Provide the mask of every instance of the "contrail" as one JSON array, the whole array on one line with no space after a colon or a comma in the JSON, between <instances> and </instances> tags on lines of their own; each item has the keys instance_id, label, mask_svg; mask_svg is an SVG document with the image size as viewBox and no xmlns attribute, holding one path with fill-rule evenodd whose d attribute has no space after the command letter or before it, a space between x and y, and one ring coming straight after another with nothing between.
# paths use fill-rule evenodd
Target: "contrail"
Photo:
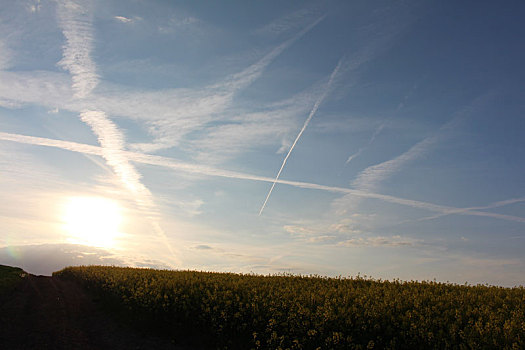
<instances>
[{"instance_id":1,"label":"contrail","mask_svg":"<svg viewBox=\"0 0 525 350\"><path fill-rule=\"evenodd\" d=\"M345 165L349 163L355 158L361 154L363 150L363 148L359 148L357 152L349 156L345 163Z\"/></svg>"},{"instance_id":2,"label":"contrail","mask_svg":"<svg viewBox=\"0 0 525 350\"><path fill-rule=\"evenodd\" d=\"M96 65L91 56L94 38L92 23L93 16L90 2L78 1L60 1L57 7L57 12L61 29L66 41L63 47L63 57L59 64L71 74L74 97L82 101L89 97L99 83L99 77L96 71ZM94 110L83 110L80 115L80 119L89 126L97 137L102 149L102 156L126 188L134 194L135 200L141 209L147 210L149 219L154 229L175 259L177 258L166 235L152 214L157 212L155 204L151 193L141 181L141 176L123 152L125 145L125 140L123 134L113 122L108 118L104 112L96 109Z\"/></svg>"},{"instance_id":3,"label":"contrail","mask_svg":"<svg viewBox=\"0 0 525 350\"><path fill-rule=\"evenodd\" d=\"M496 208L517 203L523 202L525 201L525 197L521 197L519 198L514 198L496 202L483 206L479 206L463 208L459 208L455 211L448 212L442 213L427 217L419 218L421 219L411 220L417 222L436 219L444 216L456 214L461 214L479 210L490 209ZM401 223L409 222L409 220L406 220Z\"/></svg>"},{"instance_id":4,"label":"contrail","mask_svg":"<svg viewBox=\"0 0 525 350\"><path fill-rule=\"evenodd\" d=\"M349 156L345 163L345 166L358 156L373 143L379 134L380 134L387 124L392 118L392 115L386 119L384 119L382 123L378 126L366 144L358 149L358 151L353 154ZM405 104L408 99L414 92L418 86L416 82L408 92L403 98L394 112L397 113L404 108Z\"/></svg>"},{"instance_id":5,"label":"contrail","mask_svg":"<svg viewBox=\"0 0 525 350\"><path fill-rule=\"evenodd\" d=\"M282 43L267 54L256 63L252 65L240 72L232 76L233 81L230 83L232 90L239 90L252 83L260 76L265 68L277 57L294 43L301 38L315 27L326 18L325 14L314 21L291 38Z\"/></svg>"},{"instance_id":6,"label":"contrail","mask_svg":"<svg viewBox=\"0 0 525 350\"><path fill-rule=\"evenodd\" d=\"M96 72L96 66L91 57L91 53L93 49L93 41L94 37L92 27L92 15L89 2L75 1L58 1L57 13L61 29L66 41L63 47L63 59L57 64L70 72L72 79L72 87L76 98L82 99L88 96L99 83L99 78Z\"/></svg>"},{"instance_id":7,"label":"contrail","mask_svg":"<svg viewBox=\"0 0 525 350\"><path fill-rule=\"evenodd\" d=\"M300 188L325 191L335 193L352 195L360 198L375 199L389 203L427 210L447 215L468 215L489 217L504 220L525 223L525 218L501 214L480 211L469 208L460 208L440 205L431 203L375 193L362 190L324 185L304 182L278 179L233 171L202 165L181 162L171 158L127 151L123 150L118 152L133 162L164 167L184 172L225 178L272 183L277 183ZM0 140L42 146L58 148L80 153L94 155L103 157L106 150L102 147L67 141L0 132ZM521 197L495 203L499 206L521 202L525 202L525 197ZM480 209L492 208L494 204L483 207L475 207Z\"/></svg>"},{"instance_id":8,"label":"contrail","mask_svg":"<svg viewBox=\"0 0 525 350\"><path fill-rule=\"evenodd\" d=\"M360 154L374 142L376 138L379 134L384 128L387 122L383 122L374 132L365 146L359 148L358 151L353 154L349 156L345 163L345 165L349 163L355 158L359 156Z\"/></svg>"},{"instance_id":9,"label":"contrail","mask_svg":"<svg viewBox=\"0 0 525 350\"><path fill-rule=\"evenodd\" d=\"M317 111L320 105L323 101L327 95L336 76L342 64L344 57L339 60L337 65L333 71L330 77L326 87L322 95L318 99L314 105L309 115L300 131L294 141L292 145L284 159L280 168L260 210L258 215L261 215L278 180L284 168L289 157L306 128L313 117Z\"/></svg>"}]
</instances>

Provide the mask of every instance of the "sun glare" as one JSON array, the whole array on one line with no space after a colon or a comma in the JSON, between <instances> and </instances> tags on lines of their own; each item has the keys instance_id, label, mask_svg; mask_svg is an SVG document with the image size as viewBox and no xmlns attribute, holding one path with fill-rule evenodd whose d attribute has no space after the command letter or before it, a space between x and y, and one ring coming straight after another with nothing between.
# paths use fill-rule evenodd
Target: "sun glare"
<instances>
[{"instance_id":1,"label":"sun glare","mask_svg":"<svg viewBox=\"0 0 525 350\"><path fill-rule=\"evenodd\" d=\"M72 243L105 248L110 248L115 246L115 240L119 235L119 227L121 220L121 211L119 206L115 201L101 197L72 197L66 202L63 213L64 228L68 236L67 240Z\"/></svg>"}]
</instances>

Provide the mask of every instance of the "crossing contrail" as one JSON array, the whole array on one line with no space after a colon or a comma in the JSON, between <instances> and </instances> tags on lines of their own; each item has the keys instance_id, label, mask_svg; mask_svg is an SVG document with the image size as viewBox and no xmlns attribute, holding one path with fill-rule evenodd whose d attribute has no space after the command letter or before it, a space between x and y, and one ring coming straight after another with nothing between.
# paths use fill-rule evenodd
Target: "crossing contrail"
<instances>
[{"instance_id":1,"label":"crossing contrail","mask_svg":"<svg viewBox=\"0 0 525 350\"><path fill-rule=\"evenodd\" d=\"M303 133L313 117L317 111L320 105L326 97L337 74L341 66L343 61L344 57L339 60L337 65L333 71L325 88L322 94L315 103L309 115L300 131L294 141L283 161L281 166L272 184L270 189L260 210L258 215L261 215L278 180L284 168L289 157Z\"/></svg>"},{"instance_id":2,"label":"crossing contrail","mask_svg":"<svg viewBox=\"0 0 525 350\"><path fill-rule=\"evenodd\" d=\"M476 209L487 209L503 205L525 202L525 197L516 198L491 204L485 207L467 208L459 208L376 193L364 190L346 188L296 181L277 179L251 174L243 173L196 164L181 162L175 159L165 157L122 150L120 152L132 162L164 167L183 172L217 177L271 183L277 183L298 188L310 189L355 196L360 198L373 199L404 206L426 210L447 215L466 215L487 217L516 222L525 223L525 218L502 214L481 211ZM40 146L58 148L75 152L103 157L105 151L103 147L47 138L0 132L0 140Z\"/></svg>"}]
</instances>

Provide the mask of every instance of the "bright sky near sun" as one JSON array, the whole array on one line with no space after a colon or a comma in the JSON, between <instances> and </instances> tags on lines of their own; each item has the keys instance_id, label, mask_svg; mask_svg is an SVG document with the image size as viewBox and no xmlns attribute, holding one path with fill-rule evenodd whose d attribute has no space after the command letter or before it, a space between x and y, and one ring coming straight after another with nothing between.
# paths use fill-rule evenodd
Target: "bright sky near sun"
<instances>
[{"instance_id":1,"label":"bright sky near sun","mask_svg":"<svg viewBox=\"0 0 525 350\"><path fill-rule=\"evenodd\" d=\"M524 3L517 1L418 1L116 1L21 0L1 2L0 17L0 247L77 244L104 250L108 259L130 265L218 271L344 275L366 274L375 277L514 285L525 284L525 47Z\"/></svg>"}]
</instances>

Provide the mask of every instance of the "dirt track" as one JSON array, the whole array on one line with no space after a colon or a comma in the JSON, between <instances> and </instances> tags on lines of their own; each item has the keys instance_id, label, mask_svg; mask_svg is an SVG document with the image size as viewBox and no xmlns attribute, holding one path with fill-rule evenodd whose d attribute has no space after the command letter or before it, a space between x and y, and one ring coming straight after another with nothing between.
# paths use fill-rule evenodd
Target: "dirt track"
<instances>
[{"instance_id":1,"label":"dirt track","mask_svg":"<svg viewBox=\"0 0 525 350\"><path fill-rule=\"evenodd\" d=\"M168 340L140 334L109 316L75 283L52 277L34 276L28 276L11 297L0 301L0 349L181 349L191 348L179 345L175 346Z\"/></svg>"}]
</instances>

